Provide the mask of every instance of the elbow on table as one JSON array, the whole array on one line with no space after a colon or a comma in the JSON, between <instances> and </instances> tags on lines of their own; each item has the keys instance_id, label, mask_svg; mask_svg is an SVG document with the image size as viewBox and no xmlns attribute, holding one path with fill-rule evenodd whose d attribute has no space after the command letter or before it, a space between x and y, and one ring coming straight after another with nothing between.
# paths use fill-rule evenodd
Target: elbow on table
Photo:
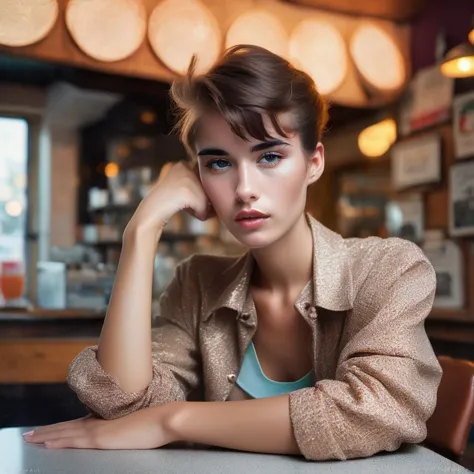
<instances>
[{"instance_id":1,"label":"elbow on table","mask_svg":"<svg viewBox=\"0 0 474 474\"><path fill-rule=\"evenodd\" d=\"M374 443L373 447L367 446L367 451L364 457L370 456L382 452L392 452L398 450L403 444L418 444L424 441L427 435L426 422L424 416L420 416L410 413L408 417L402 418L404 417L399 418L399 423L392 425L387 422L386 430L381 429L378 441L374 439Z\"/></svg>"},{"instance_id":2,"label":"elbow on table","mask_svg":"<svg viewBox=\"0 0 474 474\"><path fill-rule=\"evenodd\" d=\"M180 385L170 370L157 363L153 363L153 376L149 385L142 390L135 392L127 392L122 389L116 379L111 375L105 372L97 360L97 346L92 346L82 351L71 363L67 380L70 387L77 395L80 401L86 405L95 415L105 419L115 419L145 408L178 401L185 401L186 397Z\"/></svg>"},{"instance_id":3,"label":"elbow on table","mask_svg":"<svg viewBox=\"0 0 474 474\"><path fill-rule=\"evenodd\" d=\"M392 452L398 450L403 444L418 444L425 440L427 435L426 424L423 416L416 416L411 412L409 416L402 416L395 419L367 419L365 423L359 420L360 425L353 429L350 429L344 433L340 431L338 435L332 437L332 442L325 444L328 450L321 450L321 441L315 434L313 447L306 446L305 457L310 460L344 460L370 457L381 452ZM335 435L333 429L330 430Z\"/></svg>"},{"instance_id":4,"label":"elbow on table","mask_svg":"<svg viewBox=\"0 0 474 474\"><path fill-rule=\"evenodd\" d=\"M143 392L127 393L122 390L115 379L104 371L97 360L97 346L92 346L83 350L74 358L69 367L67 381L70 388L74 391L81 402L95 415L105 419L115 419L135 411L144 407L146 388Z\"/></svg>"}]
</instances>

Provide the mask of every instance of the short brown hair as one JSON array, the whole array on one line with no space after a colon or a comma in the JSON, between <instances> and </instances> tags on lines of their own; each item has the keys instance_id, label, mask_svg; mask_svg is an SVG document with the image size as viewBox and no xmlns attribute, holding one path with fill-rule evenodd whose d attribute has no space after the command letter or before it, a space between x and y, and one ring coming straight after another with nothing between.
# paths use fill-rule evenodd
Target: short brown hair
<instances>
[{"instance_id":1,"label":"short brown hair","mask_svg":"<svg viewBox=\"0 0 474 474\"><path fill-rule=\"evenodd\" d=\"M294 131L299 133L303 149L309 152L314 152L328 120L327 104L318 92L314 82L308 74L293 67L287 60L263 48L251 45L238 45L228 49L222 59L205 74L198 76L194 75L196 59L192 60L186 76L173 82L171 89L171 96L176 106L178 118L177 126L181 139L191 156L195 155L194 142L199 117L206 111L215 111L222 115L235 134L244 139L249 136L262 141L272 138L264 126L263 115L268 116L276 130L281 136L286 136L277 119L277 114L289 112L294 116Z\"/></svg>"}]
</instances>

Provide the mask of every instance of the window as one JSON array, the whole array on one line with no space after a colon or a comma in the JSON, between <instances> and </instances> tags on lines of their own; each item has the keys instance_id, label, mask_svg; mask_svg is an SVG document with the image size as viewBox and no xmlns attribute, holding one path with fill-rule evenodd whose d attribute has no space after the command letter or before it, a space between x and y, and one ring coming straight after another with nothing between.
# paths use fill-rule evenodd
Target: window
<instances>
[{"instance_id":1,"label":"window","mask_svg":"<svg viewBox=\"0 0 474 474\"><path fill-rule=\"evenodd\" d=\"M26 261L27 202L28 140L28 123L24 118L0 117L0 260L19 260Z\"/></svg>"}]
</instances>

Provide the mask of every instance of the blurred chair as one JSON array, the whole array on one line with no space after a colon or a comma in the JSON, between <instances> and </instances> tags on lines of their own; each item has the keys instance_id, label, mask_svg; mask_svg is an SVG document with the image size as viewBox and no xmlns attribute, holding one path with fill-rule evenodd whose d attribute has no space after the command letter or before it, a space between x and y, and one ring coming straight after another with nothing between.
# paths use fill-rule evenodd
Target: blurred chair
<instances>
[{"instance_id":1,"label":"blurred chair","mask_svg":"<svg viewBox=\"0 0 474 474\"><path fill-rule=\"evenodd\" d=\"M474 363L467 360L453 358L446 356L437 357L444 371L438 391L437 404L434 413L427 423L427 437L424 444L438 453L455 461L459 461L465 450L474 415Z\"/></svg>"}]
</instances>

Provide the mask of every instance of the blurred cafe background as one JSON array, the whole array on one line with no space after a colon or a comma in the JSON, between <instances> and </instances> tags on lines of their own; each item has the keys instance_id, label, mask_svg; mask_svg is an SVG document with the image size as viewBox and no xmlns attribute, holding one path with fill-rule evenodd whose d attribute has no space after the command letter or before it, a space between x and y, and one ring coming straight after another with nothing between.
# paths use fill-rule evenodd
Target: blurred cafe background
<instances>
[{"instance_id":1,"label":"blurred cafe background","mask_svg":"<svg viewBox=\"0 0 474 474\"><path fill-rule=\"evenodd\" d=\"M97 342L110 295L120 253L122 233L135 208L156 180L175 162L186 158L186 153L172 129L174 123L168 94L172 80L185 72L192 54L198 54L198 72L206 71L229 45L255 43L283 56L310 74L330 104L330 120L324 139L327 161L324 177L310 188L307 209L323 224L347 237L398 236L419 244L433 264L437 275L436 299L425 326L436 354L474 362L474 0L141 0L32 0L21 2L0 0L0 427L42 425L85 415L85 409L66 385L67 366L81 349ZM153 306L172 277L177 262L195 252L239 255L243 250L217 219L201 222L182 212L171 220L157 248L154 264ZM474 438L466 439L466 460Z\"/></svg>"}]
</instances>

